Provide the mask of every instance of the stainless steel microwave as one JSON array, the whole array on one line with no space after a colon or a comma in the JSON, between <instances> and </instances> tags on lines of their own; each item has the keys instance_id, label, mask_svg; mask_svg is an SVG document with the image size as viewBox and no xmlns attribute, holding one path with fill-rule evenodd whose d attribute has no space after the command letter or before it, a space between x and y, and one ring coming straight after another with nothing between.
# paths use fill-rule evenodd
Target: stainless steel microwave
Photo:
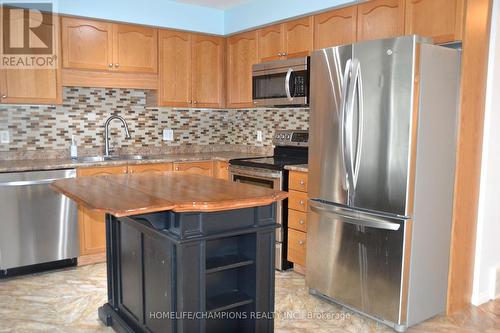
<instances>
[{"instance_id":1,"label":"stainless steel microwave","mask_svg":"<svg viewBox=\"0 0 500 333\"><path fill-rule=\"evenodd\" d=\"M265 106L281 107L292 106L307 106L309 102L309 57L304 57L285 60L280 60L252 65L252 96L253 102L256 107Z\"/></svg>"}]
</instances>

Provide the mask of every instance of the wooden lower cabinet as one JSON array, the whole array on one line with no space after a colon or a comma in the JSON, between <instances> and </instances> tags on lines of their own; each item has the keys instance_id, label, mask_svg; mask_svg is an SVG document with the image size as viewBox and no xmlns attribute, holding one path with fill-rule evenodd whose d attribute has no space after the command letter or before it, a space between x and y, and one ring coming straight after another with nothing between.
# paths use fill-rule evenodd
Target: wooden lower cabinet
<instances>
[{"instance_id":1,"label":"wooden lower cabinet","mask_svg":"<svg viewBox=\"0 0 500 333\"><path fill-rule=\"evenodd\" d=\"M129 174L137 173L150 172L161 172L172 171L173 169L173 164L171 163L156 163L152 164L147 164L129 165L127 169Z\"/></svg>"},{"instance_id":2,"label":"wooden lower cabinet","mask_svg":"<svg viewBox=\"0 0 500 333\"><path fill-rule=\"evenodd\" d=\"M288 229L288 239L287 256L289 261L294 263L294 271L305 275L306 258L307 224L307 212L308 208L307 203L307 195L308 173L295 171L290 171L289 176Z\"/></svg>"},{"instance_id":3,"label":"wooden lower cabinet","mask_svg":"<svg viewBox=\"0 0 500 333\"><path fill-rule=\"evenodd\" d=\"M182 162L174 163L174 171L178 172L182 172L190 174L195 174L209 176L213 176L213 166L212 161L201 161L197 162Z\"/></svg>"},{"instance_id":4,"label":"wooden lower cabinet","mask_svg":"<svg viewBox=\"0 0 500 333\"><path fill-rule=\"evenodd\" d=\"M102 212L93 210L79 205L78 210L80 241L80 253L79 264L85 264L103 261L104 257L102 256L96 256L89 260L88 256L104 253L106 248L105 229L105 214ZM77 177L119 174L127 173L127 165L122 166L102 167L82 168L77 170Z\"/></svg>"},{"instance_id":5,"label":"wooden lower cabinet","mask_svg":"<svg viewBox=\"0 0 500 333\"><path fill-rule=\"evenodd\" d=\"M214 173L214 177L220 179L229 180L229 163L225 161L218 161L218 160L213 162Z\"/></svg>"}]
</instances>

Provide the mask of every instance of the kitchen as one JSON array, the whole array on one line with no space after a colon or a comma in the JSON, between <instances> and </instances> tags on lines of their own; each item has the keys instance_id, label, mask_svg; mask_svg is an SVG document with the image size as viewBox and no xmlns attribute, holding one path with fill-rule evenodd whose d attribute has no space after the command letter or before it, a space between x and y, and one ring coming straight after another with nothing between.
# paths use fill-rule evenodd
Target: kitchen
<instances>
[{"instance_id":1,"label":"kitchen","mask_svg":"<svg viewBox=\"0 0 500 333\"><path fill-rule=\"evenodd\" d=\"M421 108L438 108L423 97L437 90L448 103L439 102L440 113L449 118L436 117L436 126L459 122L458 145L452 140L457 127L448 125L446 141L430 127L427 140L449 145L441 158L435 181L449 210L443 215L431 214L429 218L446 217L440 246L429 240L427 248L446 252L432 272L420 271L426 275L436 274L437 285L427 289L441 294L433 318L408 330L439 331L439 321L462 328L454 315L493 298L475 301L478 256L474 257L476 223L481 226L478 215L481 154L482 113L477 111L478 105L485 109L490 19L493 3L489 1L372 0L349 3L343 1L311 2L310 7L291 7L287 13L269 10L278 4L250 1L241 3L189 4L174 1L152 2L147 15L131 15L140 4L122 5L119 11L74 7L60 0L55 15L42 14L43 22L50 22L42 33L56 36L52 49L60 63L53 68L19 69L1 67L0 178L8 190L2 191L1 269L6 278L0 281L1 306L0 319L8 331L65 330L99 331L106 328L98 319L97 309L106 303L106 246L110 247L106 234L105 212L114 212L117 219L126 211L107 198L97 201L99 186L92 179L153 181L159 183L158 173L173 172L164 178L203 175L208 185L227 180L269 187L263 192L275 199L277 228L274 242L275 287L265 292L274 297L276 314L318 314L313 319L276 317L274 330L288 332L306 327L312 330L384 331L392 328L403 331L407 323L363 309L363 304L340 302L345 308L308 293L329 295L314 277L316 267L324 265L313 258L330 260L323 248L314 245L314 216L309 199L321 198L320 175L339 168L334 166L325 169L317 133L341 133L319 118L314 106L319 104L326 81L319 81L320 62L316 50L359 42L360 62L339 60L346 69L360 70L365 97L378 89L364 65L373 60L361 57L362 42L414 34L432 38L433 43L450 46L443 53L461 55L460 70L445 79L434 73L459 66L452 56L432 70L422 65ZM379 93L359 102L361 84L356 75L346 77L343 68L331 73L342 81L338 96L349 81L354 85L348 110L358 109L357 117L350 113L348 122L379 124L373 114ZM362 208L370 193L363 161L353 164L343 188L355 188L355 178L363 190L352 202ZM390 47L383 46L385 56L404 54L404 49L420 49L424 65L429 41L404 37ZM360 153L353 147L365 138L375 137L368 125L361 138L359 130L351 136L358 138L344 154L367 155L370 139ZM183 216L177 205L167 206L154 195L147 204ZM477 331L498 328L498 322L483 319L468 325ZM95 191L91 197L68 188L84 183ZM4 3L2 20L15 20L18 13ZM394 191L379 195L384 208L392 207ZM356 273L360 279L377 276L367 267ZM29 276L31 272L61 266L73 267ZM46 303L54 302L50 311L66 313L59 318L43 310ZM410 75L395 85L403 87L420 78ZM123 192L123 201L129 195L137 202L146 200L132 191ZM348 277L340 274L332 285L344 285ZM356 242L369 244L369 236L356 235ZM206 198L199 211L208 210L211 198ZM343 195L328 198L328 202L341 202ZM252 263L240 261L237 265L260 265L256 258ZM405 196L401 189L396 189L398 203ZM337 64L333 53L326 65ZM281 191L288 191L288 199L279 198ZM31 313L23 313L22 309L33 305ZM356 290L363 290L371 284L362 283ZM68 302L57 298L68 292ZM192 14L199 19L178 19ZM460 104L460 114L452 105Z\"/></svg>"}]
</instances>

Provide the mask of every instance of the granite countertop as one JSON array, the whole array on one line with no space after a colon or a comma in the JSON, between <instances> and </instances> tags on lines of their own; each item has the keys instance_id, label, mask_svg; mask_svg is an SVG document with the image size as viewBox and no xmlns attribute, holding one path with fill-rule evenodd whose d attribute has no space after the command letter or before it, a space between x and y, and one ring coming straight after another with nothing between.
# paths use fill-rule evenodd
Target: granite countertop
<instances>
[{"instance_id":1,"label":"granite countertop","mask_svg":"<svg viewBox=\"0 0 500 333\"><path fill-rule=\"evenodd\" d=\"M289 165L285 166L286 171L287 170L294 171L304 172L308 172L308 166L307 164L304 164L300 165Z\"/></svg>"},{"instance_id":2,"label":"granite countertop","mask_svg":"<svg viewBox=\"0 0 500 333\"><path fill-rule=\"evenodd\" d=\"M84 162L76 160L66 159L41 159L19 160L0 160L0 173L9 172L36 171L41 170L67 169L85 167L110 166L122 165L162 163L213 160L227 161L236 158L243 158L263 156L262 154L256 154L244 152L224 151L219 152L170 154L160 155L150 155L147 159L139 160L111 160L95 162Z\"/></svg>"},{"instance_id":3,"label":"granite countertop","mask_svg":"<svg viewBox=\"0 0 500 333\"><path fill-rule=\"evenodd\" d=\"M228 210L268 205L286 198L288 193L261 187L222 180L199 175L187 174L181 174L174 172L127 174L84 177L58 180L51 184L52 188L64 194L79 203L92 209L109 213L117 217L156 212L160 211L189 212L195 211L208 212Z\"/></svg>"}]
</instances>

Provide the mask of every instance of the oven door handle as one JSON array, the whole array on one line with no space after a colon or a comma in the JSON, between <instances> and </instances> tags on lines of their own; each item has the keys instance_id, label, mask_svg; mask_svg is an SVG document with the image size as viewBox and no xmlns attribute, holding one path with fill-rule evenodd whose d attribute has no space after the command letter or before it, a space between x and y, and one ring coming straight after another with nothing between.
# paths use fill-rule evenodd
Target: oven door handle
<instances>
[{"instance_id":1,"label":"oven door handle","mask_svg":"<svg viewBox=\"0 0 500 333\"><path fill-rule=\"evenodd\" d=\"M230 174L250 177L254 177L264 179L281 179L282 177L280 173L278 172L268 173L270 172L263 172L256 170L241 169L233 166L230 166L229 170Z\"/></svg>"}]
</instances>

